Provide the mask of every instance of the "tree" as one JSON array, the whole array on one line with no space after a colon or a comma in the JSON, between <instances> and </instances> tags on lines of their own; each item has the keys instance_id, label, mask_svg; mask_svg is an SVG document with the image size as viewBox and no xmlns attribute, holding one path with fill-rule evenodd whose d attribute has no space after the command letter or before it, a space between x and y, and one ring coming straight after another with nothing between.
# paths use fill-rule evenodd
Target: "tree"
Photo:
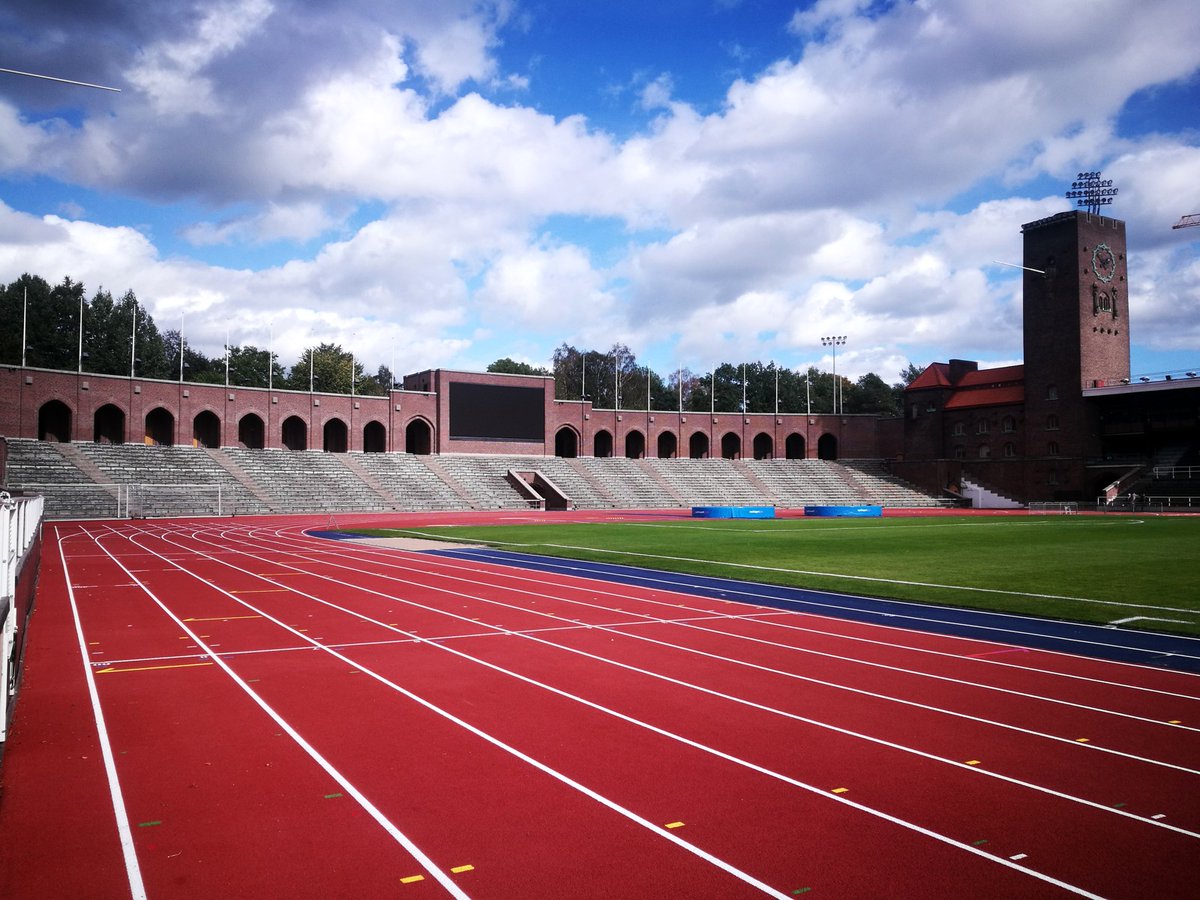
<instances>
[{"instance_id":1,"label":"tree","mask_svg":"<svg viewBox=\"0 0 1200 900\"><path fill-rule=\"evenodd\" d=\"M910 362L907 367L900 372L899 376L903 383L902 387L908 386L921 375L924 369Z\"/></svg>"},{"instance_id":2,"label":"tree","mask_svg":"<svg viewBox=\"0 0 1200 900\"><path fill-rule=\"evenodd\" d=\"M309 390L310 384L315 392L343 394L358 393L358 385L365 380L361 362L338 344L323 343L315 348L306 349L293 367L285 385L295 390Z\"/></svg>"},{"instance_id":3,"label":"tree","mask_svg":"<svg viewBox=\"0 0 1200 900\"><path fill-rule=\"evenodd\" d=\"M494 373L546 376L554 374L549 370L543 367L536 367L528 363L516 361L508 357L497 360L488 365L487 372Z\"/></svg>"},{"instance_id":4,"label":"tree","mask_svg":"<svg viewBox=\"0 0 1200 900\"><path fill-rule=\"evenodd\" d=\"M869 373L860 377L856 383L846 386L843 396L843 407L846 413L869 413L896 416L900 415L902 409L896 388L899 386L890 386L874 373Z\"/></svg>"}]
</instances>

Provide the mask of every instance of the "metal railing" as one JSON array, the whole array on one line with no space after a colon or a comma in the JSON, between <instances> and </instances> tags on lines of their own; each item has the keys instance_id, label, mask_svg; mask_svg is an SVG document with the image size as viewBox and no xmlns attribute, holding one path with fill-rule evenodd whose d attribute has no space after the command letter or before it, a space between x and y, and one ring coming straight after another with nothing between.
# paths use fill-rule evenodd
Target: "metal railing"
<instances>
[{"instance_id":1,"label":"metal railing","mask_svg":"<svg viewBox=\"0 0 1200 900\"><path fill-rule=\"evenodd\" d=\"M14 498L5 492L0 492L0 742L6 740L9 715L15 697L17 681L17 667L20 660L18 630L24 627L23 615L26 604L17 602L17 578L39 532L42 518L43 502L42 497ZM22 593L27 597L32 597L32 582L27 581Z\"/></svg>"}]
</instances>

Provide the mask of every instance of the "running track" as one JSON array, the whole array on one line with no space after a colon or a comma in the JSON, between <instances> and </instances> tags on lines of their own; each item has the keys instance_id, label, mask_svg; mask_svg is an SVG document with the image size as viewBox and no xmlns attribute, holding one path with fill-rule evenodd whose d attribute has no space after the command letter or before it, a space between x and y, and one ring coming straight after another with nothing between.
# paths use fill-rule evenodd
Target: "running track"
<instances>
[{"instance_id":1,"label":"running track","mask_svg":"<svg viewBox=\"0 0 1200 900\"><path fill-rule=\"evenodd\" d=\"M303 533L325 522L289 520L49 524L21 701L4 761L0 829L0 897L553 897L1194 896L1200 872L1200 682L1197 675L958 636L944 635L547 570L323 540Z\"/></svg>"}]
</instances>

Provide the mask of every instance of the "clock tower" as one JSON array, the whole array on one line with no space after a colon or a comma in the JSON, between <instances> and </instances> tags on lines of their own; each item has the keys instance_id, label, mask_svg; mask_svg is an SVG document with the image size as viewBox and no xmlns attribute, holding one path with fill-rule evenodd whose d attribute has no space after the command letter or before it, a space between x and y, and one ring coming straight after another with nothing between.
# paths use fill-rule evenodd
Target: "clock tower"
<instances>
[{"instance_id":1,"label":"clock tower","mask_svg":"<svg viewBox=\"0 0 1200 900\"><path fill-rule=\"evenodd\" d=\"M1129 295L1127 276L1125 222L1089 211L1075 210L1023 225L1024 255L1023 313L1026 444L1026 458L1047 460L1041 474L1063 497L1081 489L1082 462L1099 454L1097 421L1082 394L1085 389L1127 382L1130 376ZM1041 485L1030 496L1046 495L1046 484Z\"/></svg>"}]
</instances>

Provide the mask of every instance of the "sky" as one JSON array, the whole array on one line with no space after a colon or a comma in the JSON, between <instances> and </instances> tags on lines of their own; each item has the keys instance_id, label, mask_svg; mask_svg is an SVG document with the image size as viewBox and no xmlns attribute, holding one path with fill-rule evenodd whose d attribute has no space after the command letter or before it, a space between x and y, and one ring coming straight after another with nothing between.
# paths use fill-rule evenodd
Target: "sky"
<instances>
[{"instance_id":1,"label":"sky","mask_svg":"<svg viewBox=\"0 0 1200 900\"><path fill-rule=\"evenodd\" d=\"M991 367L1021 361L1021 271L1020 225L1073 208L1064 194L1079 171L1101 171L1120 191L1108 213L1127 222L1133 374L1176 372L1200 366L1200 228L1171 229L1185 215L1200 213L1200 21L1193 0L915 0L607 0L160 0L0 0L0 67L118 88L118 92L0 73L0 283L30 272L57 284L65 276L119 296L131 288L162 329L182 327L188 346L221 357L225 343L272 348L286 367L316 343L339 343L373 370L481 369L502 356L545 366L560 343L604 351L620 341L659 373L754 360L800 369L835 365L821 338L841 334L837 373L896 381L905 366L965 357Z\"/></svg>"}]
</instances>

